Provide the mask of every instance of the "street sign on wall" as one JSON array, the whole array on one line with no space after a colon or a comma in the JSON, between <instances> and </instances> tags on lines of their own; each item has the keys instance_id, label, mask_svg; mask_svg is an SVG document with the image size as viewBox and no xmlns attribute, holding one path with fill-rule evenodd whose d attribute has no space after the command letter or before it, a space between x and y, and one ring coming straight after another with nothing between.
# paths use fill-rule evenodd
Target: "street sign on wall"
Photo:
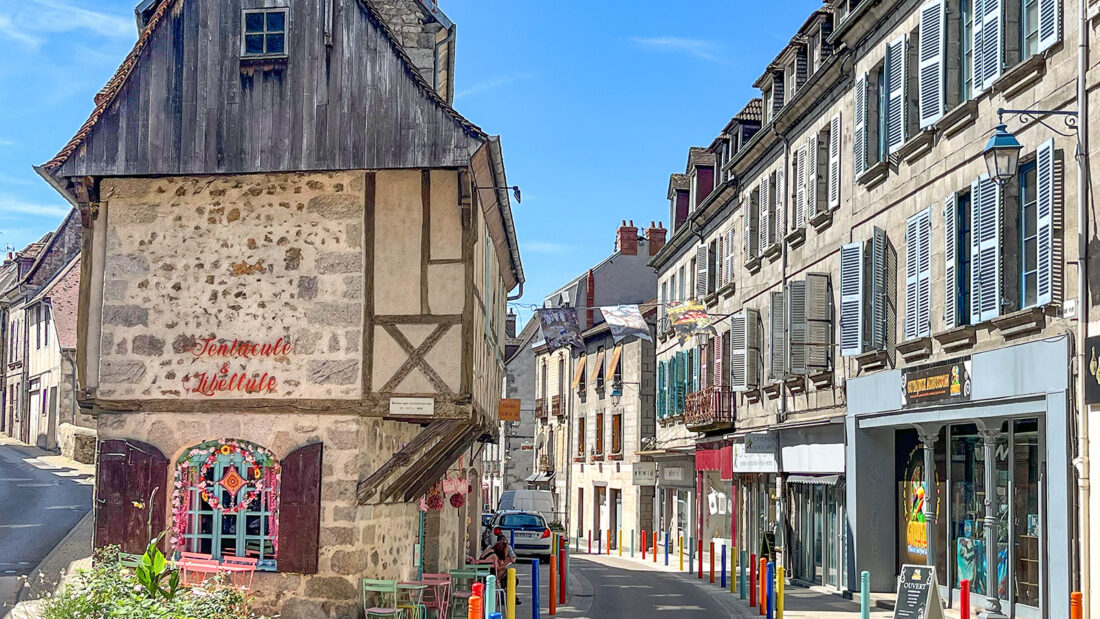
<instances>
[{"instance_id":1,"label":"street sign on wall","mask_svg":"<svg viewBox=\"0 0 1100 619\"><path fill-rule=\"evenodd\" d=\"M520 421L521 399L501 399L498 406L498 415L500 421L512 421L516 422Z\"/></svg>"},{"instance_id":2,"label":"street sign on wall","mask_svg":"<svg viewBox=\"0 0 1100 619\"><path fill-rule=\"evenodd\" d=\"M636 486L655 486L657 478L657 462L638 462L631 465L632 469L632 484Z\"/></svg>"}]
</instances>

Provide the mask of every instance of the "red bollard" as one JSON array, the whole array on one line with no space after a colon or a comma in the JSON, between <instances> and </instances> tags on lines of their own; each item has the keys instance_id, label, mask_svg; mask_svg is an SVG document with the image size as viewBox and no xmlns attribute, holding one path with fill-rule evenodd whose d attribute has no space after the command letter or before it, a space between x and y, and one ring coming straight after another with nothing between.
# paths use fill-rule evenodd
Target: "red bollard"
<instances>
[{"instance_id":1,"label":"red bollard","mask_svg":"<svg viewBox=\"0 0 1100 619\"><path fill-rule=\"evenodd\" d=\"M643 529L641 533L641 540L642 558L644 561L646 557L647 543L647 531Z\"/></svg>"},{"instance_id":2,"label":"red bollard","mask_svg":"<svg viewBox=\"0 0 1100 619\"><path fill-rule=\"evenodd\" d=\"M608 528L607 532L606 545L606 554L610 555L611 553L612 530Z\"/></svg>"},{"instance_id":3,"label":"red bollard","mask_svg":"<svg viewBox=\"0 0 1100 619\"><path fill-rule=\"evenodd\" d=\"M756 573L757 563L755 554L750 554L749 571L749 577L747 586L749 590L749 600L750 608L756 606L756 593L758 588L756 582Z\"/></svg>"},{"instance_id":4,"label":"red bollard","mask_svg":"<svg viewBox=\"0 0 1100 619\"><path fill-rule=\"evenodd\" d=\"M710 570L709 578L710 584L715 584L715 562L714 543L712 540L709 547L710 553L710 560L709 564Z\"/></svg>"},{"instance_id":5,"label":"red bollard","mask_svg":"<svg viewBox=\"0 0 1100 619\"><path fill-rule=\"evenodd\" d=\"M1070 603L1070 619L1082 619L1083 615L1083 596L1082 592L1077 591L1071 592Z\"/></svg>"},{"instance_id":6,"label":"red bollard","mask_svg":"<svg viewBox=\"0 0 1100 619\"><path fill-rule=\"evenodd\" d=\"M558 597L556 588L557 578L557 558L555 554L551 554L549 568L549 615L556 615L556 606Z\"/></svg>"},{"instance_id":7,"label":"red bollard","mask_svg":"<svg viewBox=\"0 0 1100 619\"><path fill-rule=\"evenodd\" d=\"M591 545L592 539L591 534L591 530L588 530L588 554L591 554Z\"/></svg>"},{"instance_id":8,"label":"red bollard","mask_svg":"<svg viewBox=\"0 0 1100 619\"><path fill-rule=\"evenodd\" d=\"M765 617L768 602L767 595L767 568L768 560L762 556L759 561L760 563L758 572L759 584L758 598L759 604L759 614Z\"/></svg>"},{"instance_id":9,"label":"red bollard","mask_svg":"<svg viewBox=\"0 0 1100 619\"><path fill-rule=\"evenodd\" d=\"M703 542L701 538L697 541L698 571L698 579L703 579Z\"/></svg>"},{"instance_id":10,"label":"red bollard","mask_svg":"<svg viewBox=\"0 0 1100 619\"><path fill-rule=\"evenodd\" d=\"M567 564L565 545L564 539L559 544L558 557L559 555L558 562L560 579L559 590L559 603L564 605L566 601Z\"/></svg>"},{"instance_id":11,"label":"red bollard","mask_svg":"<svg viewBox=\"0 0 1100 619\"><path fill-rule=\"evenodd\" d=\"M960 583L960 619L970 619L970 583L969 579L963 579Z\"/></svg>"},{"instance_id":12,"label":"red bollard","mask_svg":"<svg viewBox=\"0 0 1100 619\"><path fill-rule=\"evenodd\" d=\"M652 561L657 564L658 554L658 532L654 531L652 537Z\"/></svg>"}]
</instances>

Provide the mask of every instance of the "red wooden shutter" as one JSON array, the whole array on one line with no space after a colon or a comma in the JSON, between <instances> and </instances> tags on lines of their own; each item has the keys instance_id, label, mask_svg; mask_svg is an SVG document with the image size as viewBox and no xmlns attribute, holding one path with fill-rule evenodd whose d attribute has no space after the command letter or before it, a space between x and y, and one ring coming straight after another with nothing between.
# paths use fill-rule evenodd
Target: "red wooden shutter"
<instances>
[{"instance_id":1,"label":"red wooden shutter","mask_svg":"<svg viewBox=\"0 0 1100 619\"><path fill-rule=\"evenodd\" d=\"M280 493L279 520L278 571L312 574L317 572L320 516L320 496L323 443L311 443L292 452L283 460Z\"/></svg>"},{"instance_id":2,"label":"red wooden shutter","mask_svg":"<svg viewBox=\"0 0 1100 619\"><path fill-rule=\"evenodd\" d=\"M118 545L127 553L143 553L151 540L166 528L166 498L170 490L167 483L168 461L156 447L138 441L113 439L100 442L97 475L95 526L94 536L95 546Z\"/></svg>"}]
</instances>

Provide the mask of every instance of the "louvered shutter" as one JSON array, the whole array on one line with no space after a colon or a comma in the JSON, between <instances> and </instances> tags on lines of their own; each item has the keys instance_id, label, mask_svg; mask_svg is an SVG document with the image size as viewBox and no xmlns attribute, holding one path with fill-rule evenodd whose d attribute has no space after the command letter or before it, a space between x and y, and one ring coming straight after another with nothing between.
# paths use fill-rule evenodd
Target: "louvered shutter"
<instances>
[{"instance_id":1,"label":"louvered shutter","mask_svg":"<svg viewBox=\"0 0 1100 619\"><path fill-rule=\"evenodd\" d=\"M769 224L769 175L765 174L761 179L759 193L759 215L758 219L759 237L759 242L758 251L761 255L770 245L769 238L771 231Z\"/></svg>"},{"instance_id":2,"label":"louvered shutter","mask_svg":"<svg viewBox=\"0 0 1100 619\"><path fill-rule=\"evenodd\" d=\"M724 257L725 243L724 234L720 233L714 243L715 249L715 261L714 259L715 273L712 275L713 281L712 291L716 291L724 285L725 271Z\"/></svg>"},{"instance_id":3,"label":"louvered shutter","mask_svg":"<svg viewBox=\"0 0 1100 619\"><path fill-rule=\"evenodd\" d=\"M906 122L905 114L907 108L904 89L906 80L906 40L904 35L895 39L887 45L885 62L887 94L886 109L886 141L889 153L893 153L904 143Z\"/></svg>"},{"instance_id":4,"label":"louvered shutter","mask_svg":"<svg viewBox=\"0 0 1100 619\"><path fill-rule=\"evenodd\" d=\"M726 231L725 236L726 249L725 258L726 262L725 267L725 279L724 284L728 284L734 281L735 247L735 237L734 227L730 226Z\"/></svg>"},{"instance_id":5,"label":"louvered shutter","mask_svg":"<svg viewBox=\"0 0 1100 619\"><path fill-rule=\"evenodd\" d=\"M706 245L698 245L696 252L696 267L695 290L695 295L698 300L702 300L707 294L708 272L708 250Z\"/></svg>"},{"instance_id":6,"label":"louvered shutter","mask_svg":"<svg viewBox=\"0 0 1100 619\"><path fill-rule=\"evenodd\" d=\"M805 217L816 216L821 210L819 203L819 186L818 151L820 147L816 132L809 138L807 146L806 173L806 213L800 227L805 226Z\"/></svg>"},{"instance_id":7,"label":"louvered shutter","mask_svg":"<svg viewBox=\"0 0 1100 619\"><path fill-rule=\"evenodd\" d=\"M747 326L746 314L742 312L732 316L730 320L731 327L729 336L730 340L730 386L735 391L742 391L749 389L747 365L748 365Z\"/></svg>"},{"instance_id":8,"label":"louvered shutter","mask_svg":"<svg viewBox=\"0 0 1100 619\"><path fill-rule=\"evenodd\" d=\"M870 335L872 348L878 350L885 350L887 342L886 286L888 262L887 258L888 246L885 231L879 228L874 228L871 250L871 306L870 310L871 320Z\"/></svg>"},{"instance_id":9,"label":"louvered shutter","mask_svg":"<svg viewBox=\"0 0 1100 619\"><path fill-rule=\"evenodd\" d=\"M786 296L785 291L773 291L771 297L769 324L769 343L770 349L769 378L773 380L781 380L786 377L787 361L787 329Z\"/></svg>"},{"instance_id":10,"label":"louvered shutter","mask_svg":"<svg viewBox=\"0 0 1100 619\"><path fill-rule=\"evenodd\" d=\"M860 241L843 245L841 249L841 264L840 283L841 293L840 316L840 335L841 355L846 356L857 355L863 353L863 313L864 309L863 298L864 294L863 269L864 243Z\"/></svg>"},{"instance_id":11,"label":"louvered shutter","mask_svg":"<svg viewBox=\"0 0 1100 619\"><path fill-rule=\"evenodd\" d=\"M678 385L680 378L680 353L674 353L669 361L668 373L666 378L668 387L668 404L666 412L666 416L675 416L676 404L678 396Z\"/></svg>"},{"instance_id":12,"label":"louvered shutter","mask_svg":"<svg viewBox=\"0 0 1100 619\"><path fill-rule=\"evenodd\" d=\"M920 7L919 45L919 105L920 125L922 129L931 126L943 115L945 99L944 58L946 26L944 0L931 0Z\"/></svg>"},{"instance_id":13,"label":"louvered shutter","mask_svg":"<svg viewBox=\"0 0 1100 619\"><path fill-rule=\"evenodd\" d=\"M664 418L667 401L667 388L665 383L666 369L666 361L659 361L657 368L657 415L658 419Z\"/></svg>"},{"instance_id":14,"label":"louvered shutter","mask_svg":"<svg viewBox=\"0 0 1100 619\"><path fill-rule=\"evenodd\" d=\"M1060 39L1060 29L1061 23L1060 8L1061 0L1038 0L1038 51L1041 52L1049 48Z\"/></svg>"},{"instance_id":15,"label":"louvered shutter","mask_svg":"<svg viewBox=\"0 0 1100 619\"><path fill-rule=\"evenodd\" d=\"M931 240L931 206L919 214L918 227L918 240L917 245L918 253L917 274L918 278L917 287L917 337L926 337L930 335L930 290L931 268L930 262Z\"/></svg>"},{"instance_id":16,"label":"louvered shutter","mask_svg":"<svg viewBox=\"0 0 1100 619\"><path fill-rule=\"evenodd\" d=\"M786 188L784 182L784 170L781 166L775 173L775 184L773 189L775 205L773 225L774 229L771 240L773 244L782 241L785 232L784 223L786 215L785 206Z\"/></svg>"},{"instance_id":17,"label":"louvered shutter","mask_svg":"<svg viewBox=\"0 0 1100 619\"><path fill-rule=\"evenodd\" d=\"M988 175L983 175L972 184L971 204L971 324L977 324L1000 315L1001 285L1000 244L1001 234L1000 188Z\"/></svg>"},{"instance_id":18,"label":"louvered shutter","mask_svg":"<svg viewBox=\"0 0 1100 619\"><path fill-rule=\"evenodd\" d=\"M713 341L714 356L713 379L715 387L721 387L725 385L725 381L724 370L725 370L724 357L726 338L725 334L719 334Z\"/></svg>"},{"instance_id":19,"label":"louvered shutter","mask_svg":"<svg viewBox=\"0 0 1100 619\"><path fill-rule=\"evenodd\" d=\"M905 241L906 245L905 273L906 277L905 288L906 292L905 321L905 336L906 340L916 339L918 330L918 295L919 229L920 214L911 217L907 220Z\"/></svg>"},{"instance_id":20,"label":"louvered shutter","mask_svg":"<svg viewBox=\"0 0 1100 619\"><path fill-rule=\"evenodd\" d=\"M279 511L279 541L278 572L317 573L321 501L321 484L323 445L319 442L305 445L286 456L282 462Z\"/></svg>"},{"instance_id":21,"label":"louvered shutter","mask_svg":"<svg viewBox=\"0 0 1100 619\"><path fill-rule=\"evenodd\" d=\"M795 198L794 211L794 220L793 229L800 229L804 227L806 215L807 187L807 171L806 167L807 159L807 147L805 144L796 151L794 163Z\"/></svg>"},{"instance_id":22,"label":"louvered shutter","mask_svg":"<svg viewBox=\"0 0 1100 619\"><path fill-rule=\"evenodd\" d=\"M807 371L807 344L806 323L807 301L806 281L802 280L789 282L787 290L787 302L789 306L789 324L788 328L789 342L789 373L793 375L805 375Z\"/></svg>"},{"instance_id":23,"label":"louvered shutter","mask_svg":"<svg viewBox=\"0 0 1100 619\"><path fill-rule=\"evenodd\" d=\"M743 248L745 260L747 262L751 261L755 256L754 248L752 247L753 241L757 239L752 223L753 217L755 213L750 200L743 203L742 210L742 215L744 224L743 228Z\"/></svg>"},{"instance_id":24,"label":"louvered shutter","mask_svg":"<svg viewBox=\"0 0 1100 619\"><path fill-rule=\"evenodd\" d=\"M1053 302L1053 232L1052 227L1054 206L1054 142L1052 137L1038 146L1036 158L1036 204L1037 302L1040 306Z\"/></svg>"},{"instance_id":25,"label":"louvered shutter","mask_svg":"<svg viewBox=\"0 0 1100 619\"><path fill-rule=\"evenodd\" d=\"M760 385L762 370L762 344L761 323L759 311L754 309L745 310L746 318L747 362L747 376L750 386L754 388Z\"/></svg>"},{"instance_id":26,"label":"louvered shutter","mask_svg":"<svg viewBox=\"0 0 1100 619\"><path fill-rule=\"evenodd\" d=\"M700 345L697 349L699 369L698 373L699 377L696 390L705 389L707 385L708 373L711 369L708 363L708 356L713 339Z\"/></svg>"},{"instance_id":27,"label":"louvered shutter","mask_svg":"<svg viewBox=\"0 0 1100 619\"><path fill-rule=\"evenodd\" d=\"M957 243L958 230L957 225L957 194L953 192L945 198L944 209L944 255L945 259L944 298L944 313L945 329L951 329L958 326L957 258L958 254Z\"/></svg>"},{"instance_id":28,"label":"louvered shutter","mask_svg":"<svg viewBox=\"0 0 1100 619\"><path fill-rule=\"evenodd\" d=\"M841 118L839 112L830 119L829 130L828 159L828 208L833 209L839 208L840 198L840 163L841 137Z\"/></svg>"},{"instance_id":29,"label":"louvered shutter","mask_svg":"<svg viewBox=\"0 0 1100 619\"><path fill-rule=\"evenodd\" d=\"M854 159L853 166L856 179L866 170L867 160L868 144L866 127L867 123L867 74L863 73L856 81L854 96L854 116L853 153Z\"/></svg>"},{"instance_id":30,"label":"louvered shutter","mask_svg":"<svg viewBox=\"0 0 1100 619\"><path fill-rule=\"evenodd\" d=\"M985 0L974 0L971 9L972 30L971 35L972 65L971 69L972 81L972 89L971 98L976 98L985 89L984 82L984 32L983 9Z\"/></svg>"},{"instance_id":31,"label":"louvered shutter","mask_svg":"<svg viewBox=\"0 0 1100 619\"><path fill-rule=\"evenodd\" d=\"M704 377L704 367L702 362L703 354L703 350L700 346L696 346L691 350L692 356L693 379L692 386L692 391L697 392L702 388Z\"/></svg>"},{"instance_id":32,"label":"louvered shutter","mask_svg":"<svg viewBox=\"0 0 1100 619\"><path fill-rule=\"evenodd\" d=\"M833 305L829 275L820 273L807 274L805 281L806 296L805 307L805 359L808 373L814 374L831 370L833 332L832 327Z\"/></svg>"},{"instance_id":33,"label":"louvered shutter","mask_svg":"<svg viewBox=\"0 0 1100 619\"><path fill-rule=\"evenodd\" d=\"M1002 25L1002 0L981 0L981 13L975 11L975 21L980 17L982 22L981 31L982 74L981 86L983 90L990 87L1002 73L1004 51ZM979 48L975 47L974 52L976 57ZM975 84L979 81L975 72Z\"/></svg>"}]
</instances>

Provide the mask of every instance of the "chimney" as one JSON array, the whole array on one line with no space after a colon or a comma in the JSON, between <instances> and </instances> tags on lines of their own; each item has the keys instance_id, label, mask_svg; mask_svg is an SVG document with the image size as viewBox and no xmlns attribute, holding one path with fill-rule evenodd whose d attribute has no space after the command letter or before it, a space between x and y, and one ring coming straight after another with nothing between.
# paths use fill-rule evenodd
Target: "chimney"
<instances>
[{"instance_id":1,"label":"chimney","mask_svg":"<svg viewBox=\"0 0 1100 619\"><path fill-rule=\"evenodd\" d=\"M655 227L652 220L649 227L645 232L645 237L647 241L650 256L656 255L663 247L666 241L667 230L663 226L663 222L658 222Z\"/></svg>"},{"instance_id":2,"label":"chimney","mask_svg":"<svg viewBox=\"0 0 1100 619\"><path fill-rule=\"evenodd\" d=\"M516 328L517 316L511 308L506 316L506 338L514 338L516 335Z\"/></svg>"},{"instance_id":3,"label":"chimney","mask_svg":"<svg viewBox=\"0 0 1100 619\"><path fill-rule=\"evenodd\" d=\"M616 250L623 255L636 256L638 253L638 239L637 234L638 230L633 224L631 219L628 225L627 220L623 220L617 231L616 240Z\"/></svg>"},{"instance_id":4,"label":"chimney","mask_svg":"<svg viewBox=\"0 0 1100 619\"><path fill-rule=\"evenodd\" d=\"M589 269L586 280L586 301L587 313L586 328L590 328L594 326L594 314L595 294L594 271Z\"/></svg>"}]
</instances>

